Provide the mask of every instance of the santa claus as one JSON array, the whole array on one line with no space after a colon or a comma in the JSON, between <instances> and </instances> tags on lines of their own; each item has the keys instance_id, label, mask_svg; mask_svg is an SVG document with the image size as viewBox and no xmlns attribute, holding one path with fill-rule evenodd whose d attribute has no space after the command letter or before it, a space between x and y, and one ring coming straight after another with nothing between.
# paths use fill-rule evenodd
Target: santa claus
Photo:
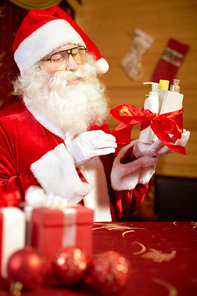
<instances>
[{"instance_id":1,"label":"santa claus","mask_svg":"<svg viewBox=\"0 0 197 296\"><path fill-rule=\"evenodd\" d=\"M58 7L52 7L45 10L31 10L23 21L17 33L13 47L15 60L20 70L20 74L14 85L15 91L22 99L14 105L1 112L0 125L0 193L9 192L19 190L23 198L27 190L31 185L41 186L47 194L54 194L62 197L72 204L82 203L95 211L95 221L110 221L130 216L141 204L148 187L148 183L155 170L155 166L161 154L170 153L169 149L159 144L152 146L137 159L132 148L139 149L138 141L134 141L118 151L115 137L111 133L105 121L109 112L109 106L104 87L97 76L104 73L108 70L108 64L102 57L97 47L69 16Z\"/></svg>"}]
</instances>

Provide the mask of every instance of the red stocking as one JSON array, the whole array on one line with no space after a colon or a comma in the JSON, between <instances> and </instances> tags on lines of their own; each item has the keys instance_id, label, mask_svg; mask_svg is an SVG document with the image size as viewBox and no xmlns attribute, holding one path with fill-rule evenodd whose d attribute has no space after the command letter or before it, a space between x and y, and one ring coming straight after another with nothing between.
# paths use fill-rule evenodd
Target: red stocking
<instances>
[{"instance_id":1,"label":"red stocking","mask_svg":"<svg viewBox=\"0 0 197 296\"><path fill-rule=\"evenodd\" d=\"M171 38L168 42L168 43L160 59L154 72L152 81L158 83L160 79L167 80L169 80L170 84L172 84L179 67L180 67L183 59L187 52L189 48L189 46L176 40Z\"/></svg>"}]
</instances>

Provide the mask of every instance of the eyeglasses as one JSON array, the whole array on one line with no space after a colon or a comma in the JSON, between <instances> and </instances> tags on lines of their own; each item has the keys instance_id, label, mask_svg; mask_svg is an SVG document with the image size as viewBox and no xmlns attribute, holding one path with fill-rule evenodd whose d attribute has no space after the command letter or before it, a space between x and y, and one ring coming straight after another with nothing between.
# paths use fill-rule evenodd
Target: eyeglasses
<instances>
[{"instance_id":1,"label":"eyeglasses","mask_svg":"<svg viewBox=\"0 0 197 296\"><path fill-rule=\"evenodd\" d=\"M86 53L87 49L83 46L79 46L71 49L61 51L53 53L48 59L43 59L40 61L50 61L52 68L56 71L62 70L68 66L69 56L70 55L72 56L76 63L80 65L81 64L85 61L86 57Z\"/></svg>"}]
</instances>

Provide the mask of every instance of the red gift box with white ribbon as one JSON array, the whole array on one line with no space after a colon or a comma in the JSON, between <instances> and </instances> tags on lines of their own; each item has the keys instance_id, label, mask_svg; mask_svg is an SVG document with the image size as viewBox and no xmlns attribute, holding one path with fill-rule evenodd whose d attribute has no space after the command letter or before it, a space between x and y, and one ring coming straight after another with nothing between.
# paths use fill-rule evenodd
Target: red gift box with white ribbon
<instances>
[{"instance_id":1,"label":"red gift box with white ribbon","mask_svg":"<svg viewBox=\"0 0 197 296\"><path fill-rule=\"evenodd\" d=\"M57 209L53 209L45 207L38 208L34 208L30 206L25 206L25 211L29 221L27 229L27 244L31 245L31 246L36 248L44 255L48 262L48 272L51 272L51 263L54 256L60 248L69 247L79 248L86 253L90 260L92 253L92 231L94 211L85 207L81 205L75 206L67 206L61 210Z\"/></svg>"},{"instance_id":2,"label":"red gift box with white ribbon","mask_svg":"<svg viewBox=\"0 0 197 296\"><path fill-rule=\"evenodd\" d=\"M23 248L25 245L25 215L23 211L18 208L14 207L3 207L5 208L0 208L0 277L4 278L8 278L7 271L7 264L9 259L12 254L18 250Z\"/></svg>"}]
</instances>

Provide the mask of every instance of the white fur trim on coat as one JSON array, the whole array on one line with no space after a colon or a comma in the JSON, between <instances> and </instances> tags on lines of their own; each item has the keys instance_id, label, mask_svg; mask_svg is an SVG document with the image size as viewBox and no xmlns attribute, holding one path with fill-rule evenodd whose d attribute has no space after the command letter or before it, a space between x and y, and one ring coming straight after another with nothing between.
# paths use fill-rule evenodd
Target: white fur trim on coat
<instances>
[{"instance_id":1,"label":"white fur trim on coat","mask_svg":"<svg viewBox=\"0 0 197 296\"><path fill-rule=\"evenodd\" d=\"M108 222L112 221L108 191L107 180L106 182L106 177L103 165L99 157L95 157L83 165L79 167L80 170L88 182L90 184L93 186L93 190L86 196L85 196L83 200L85 206L94 210L94 222L99 222L103 221Z\"/></svg>"},{"instance_id":2,"label":"white fur trim on coat","mask_svg":"<svg viewBox=\"0 0 197 296\"><path fill-rule=\"evenodd\" d=\"M30 168L36 178L47 194L54 193L52 194L57 194L67 199L68 203L72 204L76 204L86 196L92 190L92 186L87 183L82 182L76 170L73 158L68 151L63 143L59 145L54 149L48 152L37 161L32 164Z\"/></svg>"},{"instance_id":3,"label":"white fur trim on coat","mask_svg":"<svg viewBox=\"0 0 197 296\"><path fill-rule=\"evenodd\" d=\"M124 156L129 148L133 147L137 142L139 140L134 140L136 141L133 141L128 145L121 149L114 161L111 174L111 181L113 189L118 191L125 190L130 190L135 188L137 184L145 184L149 182L151 178L155 171L155 167L159 159L159 157L148 157L144 156L131 162L124 164L123 165L120 161Z\"/></svg>"}]
</instances>

